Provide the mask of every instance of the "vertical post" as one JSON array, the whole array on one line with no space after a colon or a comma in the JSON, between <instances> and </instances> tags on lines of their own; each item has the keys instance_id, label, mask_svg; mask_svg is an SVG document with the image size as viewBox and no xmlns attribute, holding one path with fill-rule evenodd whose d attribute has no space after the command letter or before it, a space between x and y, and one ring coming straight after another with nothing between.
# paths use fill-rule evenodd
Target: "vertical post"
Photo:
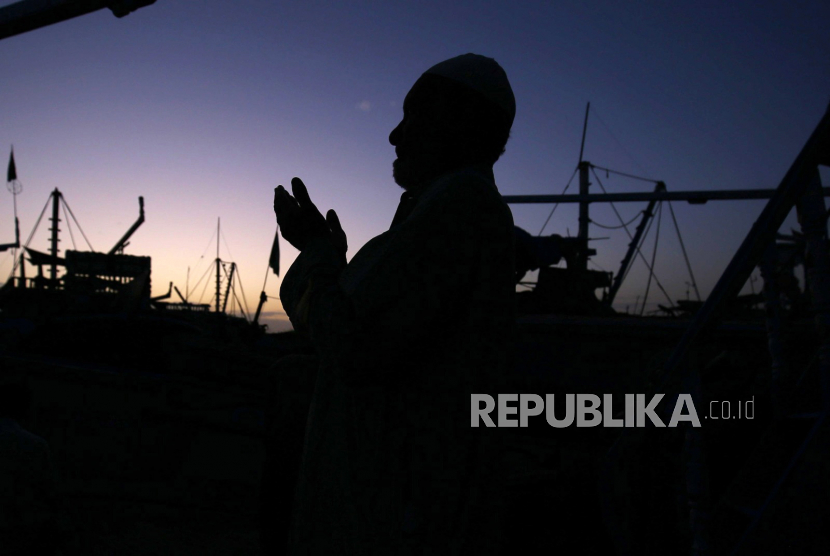
<instances>
[{"instance_id":1,"label":"vertical post","mask_svg":"<svg viewBox=\"0 0 830 556\"><path fill-rule=\"evenodd\" d=\"M26 281L25 266L25 250L21 250L20 261L20 287L25 288L27 287Z\"/></svg>"},{"instance_id":2,"label":"vertical post","mask_svg":"<svg viewBox=\"0 0 830 556\"><path fill-rule=\"evenodd\" d=\"M768 340L768 346L771 357L771 368L769 378L769 388L774 410L776 417L780 416L779 384L782 374L786 373L786 361L784 354L782 337L780 291L776 277L776 265L778 257L778 250L774 241L772 241L764 254L760 265L761 275L764 281L763 292L764 296L766 324Z\"/></svg>"},{"instance_id":3,"label":"vertical post","mask_svg":"<svg viewBox=\"0 0 830 556\"><path fill-rule=\"evenodd\" d=\"M220 279L221 261L219 257L220 235L220 220L218 217L217 222L217 243L216 266L216 295L215 312L218 313L220 312L220 295L221 291L220 284Z\"/></svg>"},{"instance_id":4,"label":"vertical post","mask_svg":"<svg viewBox=\"0 0 830 556\"><path fill-rule=\"evenodd\" d=\"M61 194L57 188L52 192L52 213L51 244L50 253L52 257L50 268L50 288L56 288L57 268L57 263L59 235L59 230L58 223L60 222L59 215L59 209Z\"/></svg>"},{"instance_id":5,"label":"vertical post","mask_svg":"<svg viewBox=\"0 0 830 556\"><path fill-rule=\"evenodd\" d=\"M576 262L577 269L581 271L587 270L588 252L588 236L589 214L589 202L585 201L579 201L579 228L578 235L580 252ZM582 161L579 165L579 191L580 195L588 195L590 186L589 175L590 163L586 161Z\"/></svg>"},{"instance_id":6,"label":"vertical post","mask_svg":"<svg viewBox=\"0 0 830 556\"><path fill-rule=\"evenodd\" d=\"M805 265L819 340L819 363L822 405L825 411L830 409L830 256L828 252L827 215L821 185L820 175L815 167L805 194L797 203L798 218L806 241Z\"/></svg>"}]
</instances>

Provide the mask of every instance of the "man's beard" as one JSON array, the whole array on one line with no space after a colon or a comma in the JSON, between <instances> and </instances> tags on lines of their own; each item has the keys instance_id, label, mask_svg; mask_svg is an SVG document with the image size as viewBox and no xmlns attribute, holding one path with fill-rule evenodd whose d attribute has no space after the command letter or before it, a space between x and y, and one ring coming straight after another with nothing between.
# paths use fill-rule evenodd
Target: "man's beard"
<instances>
[{"instance_id":1,"label":"man's beard","mask_svg":"<svg viewBox=\"0 0 830 556\"><path fill-rule=\"evenodd\" d=\"M428 182L448 171L453 167L449 160L445 160L444 157L433 155L423 160L413 159L412 157L398 158L393 162L393 179L400 187L408 191L412 191L419 188Z\"/></svg>"},{"instance_id":2,"label":"man's beard","mask_svg":"<svg viewBox=\"0 0 830 556\"><path fill-rule=\"evenodd\" d=\"M417 172L417 165L413 165L411 160L398 158L393 161L393 179L400 187L406 190L411 190L424 180L423 172Z\"/></svg>"}]
</instances>

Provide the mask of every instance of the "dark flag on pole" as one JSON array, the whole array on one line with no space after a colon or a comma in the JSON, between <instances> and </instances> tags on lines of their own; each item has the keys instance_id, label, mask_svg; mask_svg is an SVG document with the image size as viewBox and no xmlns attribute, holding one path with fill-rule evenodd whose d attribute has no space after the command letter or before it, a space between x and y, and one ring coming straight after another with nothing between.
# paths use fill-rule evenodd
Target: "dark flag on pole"
<instances>
[{"instance_id":1,"label":"dark flag on pole","mask_svg":"<svg viewBox=\"0 0 830 556\"><path fill-rule=\"evenodd\" d=\"M7 182L11 182L17 179L16 168L13 153L13 149L12 149L9 162L7 173Z\"/></svg>"},{"instance_id":2,"label":"dark flag on pole","mask_svg":"<svg viewBox=\"0 0 830 556\"><path fill-rule=\"evenodd\" d=\"M277 228L275 235L269 260L269 266L278 277L280 272L280 268L279 233L279 228Z\"/></svg>"}]
</instances>

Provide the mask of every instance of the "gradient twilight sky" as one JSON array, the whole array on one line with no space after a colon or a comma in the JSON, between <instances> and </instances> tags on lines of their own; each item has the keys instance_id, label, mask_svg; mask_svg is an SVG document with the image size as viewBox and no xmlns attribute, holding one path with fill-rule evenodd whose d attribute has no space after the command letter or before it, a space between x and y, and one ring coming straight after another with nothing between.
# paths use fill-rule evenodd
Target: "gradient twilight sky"
<instances>
[{"instance_id":1,"label":"gradient twilight sky","mask_svg":"<svg viewBox=\"0 0 830 556\"><path fill-rule=\"evenodd\" d=\"M161 0L120 20L106 10L0 41L0 158L14 145L18 176L25 189L18 198L22 240L28 236L51 190L59 187L96 251L108 251L138 216L137 196L145 196L146 220L124 253L153 257L153 295L163 294L171 280L184 292L190 267L190 290L215 257L216 218L222 219L222 259L237 261L251 311L261 290L274 231L273 188L301 176L320 210L335 208L349 237L350 257L369 239L388 228L401 192L390 177L394 153L387 136L401 119L403 98L420 73L440 61L469 51L493 57L506 69L517 99L517 114L507 151L494 170L502 194L561 193L577 164L586 101L592 103L584 158L597 165L665 181L669 190L775 188L830 103L830 5L826 1L638 2L482 2L364 2ZM675 203L674 207L702 294L708 293L763 207L763 201L694 205ZM664 211L656 273L674 298L685 298L687 276L669 214ZM616 271L628 242L624 232L591 228L592 237L610 237L596 242L598 267ZM536 235L552 206L512 206L516 223ZM576 234L577 206L559 206L544 233ZM618 298L622 310L643 292L646 270L637 262ZM0 243L13 241L11 193L0 194ZM650 191L651 184L599 175L608 191ZM270 300L263 310L272 331L287 326L278 300ZM592 218L605 225L619 224L609 206L592 205ZM49 225L42 222L30 246L47 251ZM284 273L298 253L283 240L281 264ZM618 204L622 216L630 221L645 204ZM0 254L0 283L11 271L10 253ZM271 274L266 289L269 296L278 297L280 280ZM649 299L666 304L659 291ZM65 232L61 248L72 247ZM792 214L784 230L796 225ZM210 301L210 286L201 301Z\"/></svg>"}]
</instances>

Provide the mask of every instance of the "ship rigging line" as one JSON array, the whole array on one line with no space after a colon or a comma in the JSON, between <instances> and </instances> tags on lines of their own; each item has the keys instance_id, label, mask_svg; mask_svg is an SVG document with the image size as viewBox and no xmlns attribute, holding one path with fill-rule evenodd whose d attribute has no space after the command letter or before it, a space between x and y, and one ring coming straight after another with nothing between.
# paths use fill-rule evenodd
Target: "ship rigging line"
<instances>
[{"instance_id":1,"label":"ship rigging line","mask_svg":"<svg viewBox=\"0 0 830 556\"><path fill-rule=\"evenodd\" d=\"M243 311L242 305L243 304L239 303L240 311L243 314L247 321L247 316L246 312L249 313L250 311L244 291L244 287L242 285L240 270L237 264L236 271L237 277L237 281L239 285L245 305L245 310ZM234 258L230 249L229 245L223 232L220 231L221 240L224 242L230 258L232 259ZM228 277L227 270L223 267L226 277ZM236 297L235 286L234 287L234 297ZM239 302L238 297L236 302Z\"/></svg>"},{"instance_id":2,"label":"ship rigging line","mask_svg":"<svg viewBox=\"0 0 830 556\"><path fill-rule=\"evenodd\" d=\"M621 172L598 166L591 164L591 167L596 169L605 171L607 175L610 174L614 174L618 175L632 179L643 181L656 184L660 181L652 179Z\"/></svg>"},{"instance_id":3,"label":"ship rigging line","mask_svg":"<svg viewBox=\"0 0 830 556\"><path fill-rule=\"evenodd\" d=\"M249 308L242 283L240 270L237 264L236 270L237 280L245 305L245 312L250 314L250 308ZM235 289L236 289L234 286L234 296L236 296ZM242 310L242 306L240 303L240 310ZM247 315L245 316L246 320L247 320Z\"/></svg>"},{"instance_id":4,"label":"ship rigging line","mask_svg":"<svg viewBox=\"0 0 830 556\"><path fill-rule=\"evenodd\" d=\"M647 228L643 236L641 243L637 247L637 252L650 271L650 276L653 275L656 284L663 293L671 306L673 302L663 286L654 272L652 267L648 263L640 248L645 240L652 224L654 220L651 218ZM591 171L601 188L603 193L607 194L607 191L598 176L595 170L592 167ZM624 222L621 216L617 210L613 202L610 203L610 205L622 224ZM631 240L633 237L625 224L623 227ZM632 267L630 264L629 267L623 279L625 278Z\"/></svg>"},{"instance_id":5,"label":"ship rigging line","mask_svg":"<svg viewBox=\"0 0 830 556\"><path fill-rule=\"evenodd\" d=\"M589 259L588 263L592 264L600 270L604 272L608 272L607 270L600 265L594 261Z\"/></svg>"},{"instance_id":6,"label":"ship rigging line","mask_svg":"<svg viewBox=\"0 0 830 556\"><path fill-rule=\"evenodd\" d=\"M73 245L73 249L77 250L76 244L74 239L74 235L71 229L71 227L69 223L69 217L67 213L66 208L63 204L62 206L67 225L67 229L69 232L71 240Z\"/></svg>"},{"instance_id":7,"label":"ship rigging line","mask_svg":"<svg viewBox=\"0 0 830 556\"><path fill-rule=\"evenodd\" d=\"M211 237L202 254L199 258L194 266L194 269L196 269L200 263L201 263L205 256L212 243L215 232L211 235Z\"/></svg>"},{"instance_id":8,"label":"ship rigging line","mask_svg":"<svg viewBox=\"0 0 830 556\"><path fill-rule=\"evenodd\" d=\"M692 269L682 238L672 205L670 200L668 204L670 211L678 237L682 252L685 260L696 295L698 301L701 301L701 299L694 275L693 274ZM754 287L753 292L754 294Z\"/></svg>"},{"instance_id":9,"label":"ship rigging line","mask_svg":"<svg viewBox=\"0 0 830 556\"><path fill-rule=\"evenodd\" d=\"M198 286L213 267L213 265L210 265L206 270L202 277L200 278L194 286L194 292L198 287Z\"/></svg>"},{"instance_id":10,"label":"ship rigging line","mask_svg":"<svg viewBox=\"0 0 830 556\"><path fill-rule=\"evenodd\" d=\"M239 307L240 312L244 318L247 322L250 322L246 311L243 309L242 304L239 300L239 299L234 288L232 292L234 298L236 302ZM243 297L244 299L244 295L243 293ZM238 268L237 271L238 273Z\"/></svg>"},{"instance_id":11,"label":"ship rigging line","mask_svg":"<svg viewBox=\"0 0 830 556\"><path fill-rule=\"evenodd\" d=\"M230 257L232 261L234 258L232 254L227 241L225 237L223 232L220 232L221 238L224 242L228 251L229 257Z\"/></svg>"},{"instance_id":12,"label":"ship rigging line","mask_svg":"<svg viewBox=\"0 0 830 556\"><path fill-rule=\"evenodd\" d=\"M36 222L29 236L24 244L24 249L23 253L21 257L25 257L25 250L28 246L34 235L40 223L45 212L49 205L49 199L47 199L43 209ZM18 267L18 261L22 259L16 258L11 272L9 278L10 280L13 276Z\"/></svg>"},{"instance_id":13,"label":"ship rigging line","mask_svg":"<svg viewBox=\"0 0 830 556\"><path fill-rule=\"evenodd\" d=\"M79 223L71 209L66 201L61 194L61 199L64 207L68 211L76 225L79 229L86 242L88 246L91 251L95 251L88 239ZM67 223L68 226L68 220Z\"/></svg>"},{"instance_id":14,"label":"ship rigging line","mask_svg":"<svg viewBox=\"0 0 830 556\"><path fill-rule=\"evenodd\" d=\"M657 215L657 225L653 251L650 271L646 289L644 296L640 314L642 316L644 312L649 293L651 282L654 275L653 269L655 263L661 225L663 203L661 201L658 206Z\"/></svg>"},{"instance_id":15,"label":"ship rigging line","mask_svg":"<svg viewBox=\"0 0 830 556\"><path fill-rule=\"evenodd\" d=\"M643 165L638 162L625 147L621 141L617 139L616 135L612 132L610 128L604 121L600 116L594 107L591 111L593 112L595 116L606 130L612 138L629 158L643 173L647 173L644 168Z\"/></svg>"},{"instance_id":16,"label":"ship rigging line","mask_svg":"<svg viewBox=\"0 0 830 556\"><path fill-rule=\"evenodd\" d=\"M619 229L624 228L636 221L645 211L640 211L629 221L618 226L609 226L603 225L597 222L592 219L589 219L590 222L598 227L605 229L611 230L615 230Z\"/></svg>"},{"instance_id":17,"label":"ship rigging line","mask_svg":"<svg viewBox=\"0 0 830 556\"><path fill-rule=\"evenodd\" d=\"M547 218L545 222L537 235L537 237L541 235L560 203L558 201L552 209ZM578 167L577 167L563 190L562 195L567 191L573 179L577 175Z\"/></svg>"},{"instance_id":18,"label":"ship rigging line","mask_svg":"<svg viewBox=\"0 0 830 556\"><path fill-rule=\"evenodd\" d=\"M647 268L649 267L647 260L644 257L641 252L641 250L647 238L653 223L655 219L650 218L647 225L642 237L639 242L637 246L637 250L640 254L643 261ZM634 265L629 265L623 277L623 282L624 282L631 270ZM639 304L639 295L638 300L635 304L635 311L636 309L636 305Z\"/></svg>"},{"instance_id":19,"label":"ship rigging line","mask_svg":"<svg viewBox=\"0 0 830 556\"><path fill-rule=\"evenodd\" d=\"M214 265L217 264L215 260L206 270L206 271L202 278L197 283L194 287L194 291L198 286L198 285L207 274L209 272L214 269ZM199 303L201 304L204 295L209 281L206 281L202 292L199 298ZM213 296L210 300L213 301Z\"/></svg>"}]
</instances>

